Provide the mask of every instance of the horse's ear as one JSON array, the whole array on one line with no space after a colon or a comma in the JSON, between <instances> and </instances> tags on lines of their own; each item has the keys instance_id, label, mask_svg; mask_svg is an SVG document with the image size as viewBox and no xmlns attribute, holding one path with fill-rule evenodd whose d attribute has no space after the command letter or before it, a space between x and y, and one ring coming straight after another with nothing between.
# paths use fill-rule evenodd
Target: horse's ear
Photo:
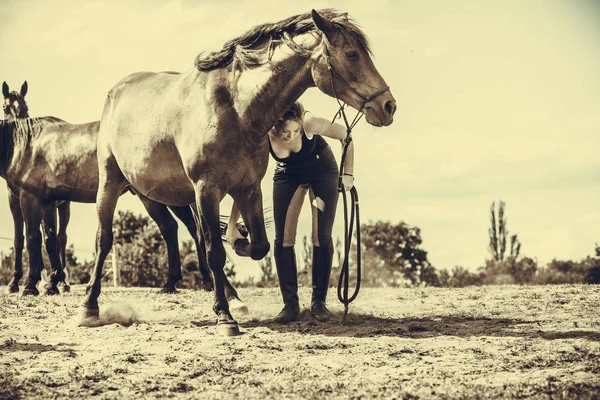
<instances>
[{"instance_id":1,"label":"horse's ear","mask_svg":"<svg viewBox=\"0 0 600 400\"><path fill-rule=\"evenodd\" d=\"M9 88L6 82L4 80L2 87L2 92L4 97L7 98L9 97Z\"/></svg>"},{"instance_id":2,"label":"horse's ear","mask_svg":"<svg viewBox=\"0 0 600 400\"><path fill-rule=\"evenodd\" d=\"M333 19L335 20L339 20L342 21L346 23L350 22L349 21L348 13L346 12L345 12L341 14L337 17Z\"/></svg>"},{"instance_id":3,"label":"horse's ear","mask_svg":"<svg viewBox=\"0 0 600 400\"><path fill-rule=\"evenodd\" d=\"M321 31L330 39L329 35L330 35L337 31L336 27L331 21L317 13L317 11L313 9L311 13L312 20L317 28Z\"/></svg>"},{"instance_id":4,"label":"horse's ear","mask_svg":"<svg viewBox=\"0 0 600 400\"><path fill-rule=\"evenodd\" d=\"M25 97L26 93L27 93L28 87L27 81L24 81L20 90L20 92L21 96Z\"/></svg>"}]
</instances>

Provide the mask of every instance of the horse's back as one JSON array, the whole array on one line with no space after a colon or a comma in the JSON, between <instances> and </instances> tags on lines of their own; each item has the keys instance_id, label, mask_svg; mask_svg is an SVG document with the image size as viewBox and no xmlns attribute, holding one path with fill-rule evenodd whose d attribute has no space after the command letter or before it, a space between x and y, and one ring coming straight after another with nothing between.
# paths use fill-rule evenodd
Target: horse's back
<instances>
[{"instance_id":1,"label":"horse's back","mask_svg":"<svg viewBox=\"0 0 600 400\"><path fill-rule=\"evenodd\" d=\"M19 136L28 140L18 140L14 143L17 148L15 153L17 158L13 160L10 178L14 186L36 194L46 201L53 200L70 200L82 202L94 202L97 189L98 173L96 155L96 141L99 125L99 121L83 124L72 124L55 117L42 117L22 121Z\"/></svg>"}]
</instances>

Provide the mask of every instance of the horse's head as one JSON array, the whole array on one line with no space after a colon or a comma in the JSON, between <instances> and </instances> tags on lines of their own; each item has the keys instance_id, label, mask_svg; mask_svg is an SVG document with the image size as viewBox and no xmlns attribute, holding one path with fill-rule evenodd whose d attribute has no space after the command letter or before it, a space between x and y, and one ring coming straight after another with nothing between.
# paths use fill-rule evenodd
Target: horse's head
<instances>
[{"instance_id":1,"label":"horse's head","mask_svg":"<svg viewBox=\"0 0 600 400\"><path fill-rule=\"evenodd\" d=\"M26 104L25 97L28 87L26 80L21 87L20 92L14 91L10 92L9 87L5 81L2 86L2 91L4 98L3 106L4 118L6 119L29 118L27 102Z\"/></svg>"},{"instance_id":2,"label":"horse's head","mask_svg":"<svg viewBox=\"0 0 600 400\"><path fill-rule=\"evenodd\" d=\"M338 98L356 109L363 112L368 123L374 126L389 126L393 121L393 116L396 110L396 103L385 81L374 66L366 37L357 27L348 21L347 13L329 20L312 9L312 19L318 30L322 32L322 44L313 55L314 62L311 67L311 71L314 82L319 89L330 96Z\"/></svg>"}]
</instances>

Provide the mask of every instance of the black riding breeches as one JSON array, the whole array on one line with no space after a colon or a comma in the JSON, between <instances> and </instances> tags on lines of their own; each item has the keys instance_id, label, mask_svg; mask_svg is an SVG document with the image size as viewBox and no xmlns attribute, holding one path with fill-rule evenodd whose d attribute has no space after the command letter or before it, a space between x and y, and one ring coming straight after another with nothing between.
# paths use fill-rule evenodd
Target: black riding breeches
<instances>
[{"instance_id":1,"label":"black riding breeches","mask_svg":"<svg viewBox=\"0 0 600 400\"><path fill-rule=\"evenodd\" d=\"M338 166L331 149L328 145L318 154L313 154L309 158L296 163L278 162L274 176L273 197L273 205L275 228L275 245L282 247L292 247L295 243L298 220L306 193L309 192L313 218L312 223L312 241L315 246L327 246L331 240L338 199Z\"/></svg>"}]
</instances>

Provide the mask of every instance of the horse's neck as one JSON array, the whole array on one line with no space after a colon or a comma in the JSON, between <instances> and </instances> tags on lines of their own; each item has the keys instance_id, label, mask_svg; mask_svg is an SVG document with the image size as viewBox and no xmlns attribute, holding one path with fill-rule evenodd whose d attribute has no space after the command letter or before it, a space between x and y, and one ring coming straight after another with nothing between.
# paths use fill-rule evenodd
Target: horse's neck
<instances>
[{"instance_id":1,"label":"horse's neck","mask_svg":"<svg viewBox=\"0 0 600 400\"><path fill-rule=\"evenodd\" d=\"M244 127L248 127L252 130L251 134L255 139L260 140L264 139L268 131L292 104L309 88L315 85L307 64L311 62L309 57L299 55L290 50L287 46L279 46L274 51L271 63L241 72L235 82L237 97L234 105ZM310 38L304 37L304 43L310 42ZM308 44L312 47L316 46L314 40Z\"/></svg>"}]
</instances>

